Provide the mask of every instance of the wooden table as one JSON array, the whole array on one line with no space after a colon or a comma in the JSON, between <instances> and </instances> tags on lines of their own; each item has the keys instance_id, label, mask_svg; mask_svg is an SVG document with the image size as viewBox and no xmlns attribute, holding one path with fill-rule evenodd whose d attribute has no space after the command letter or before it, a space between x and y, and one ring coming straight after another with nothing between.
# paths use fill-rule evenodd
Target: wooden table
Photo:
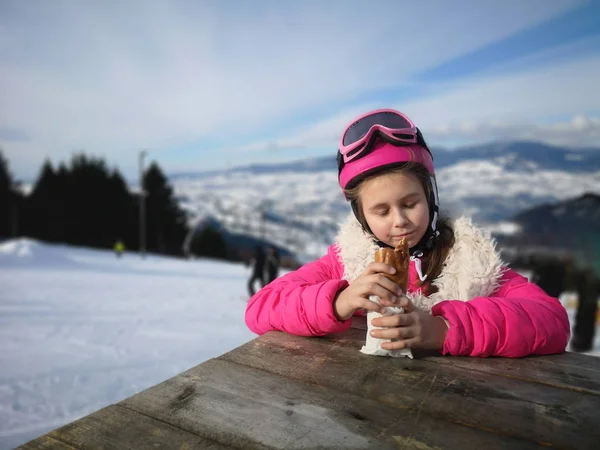
<instances>
[{"instance_id":1,"label":"wooden table","mask_svg":"<svg viewBox=\"0 0 600 450\"><path fill-rule=\"evenodd\" d=\"M449 357L421 354L414 359L367 356L358 352L365 339L365 323L357 321L348 332L323 338L304 338L273 332L256 339L218 358L210 360L149 389L42 436L20 447L24 449L79 449L172 448L249 449L402 448L419 450L436 449L524 449L545 447L580 449L600 449L600 358L570 353L520 359Z\"/></svg>"}]
</instances>

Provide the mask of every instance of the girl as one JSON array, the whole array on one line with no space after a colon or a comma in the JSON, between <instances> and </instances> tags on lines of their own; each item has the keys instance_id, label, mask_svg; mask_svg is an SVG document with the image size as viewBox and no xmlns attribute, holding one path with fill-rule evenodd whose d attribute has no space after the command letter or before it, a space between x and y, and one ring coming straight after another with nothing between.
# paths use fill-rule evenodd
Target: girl
<instances>
[{"instance_id":1,"label":"girl","mask_svg":"<svg viewBox=\"0 0 600 450\"><path fill-rule=\"evenodd\" d=\"M317 336L340 332L349 328L354 314L363 310L384 314L388 307L401 307L405 313L383 316L372 320L370 334L373 338L389 340L380 347L389 351L414 348L435 349L450 355L521 357L530 354L547 354L564 352L569 338L569 321L565 310L556 298L552 298L537 286L503 265L492 239L465 218L451 221L438 218L439 206L432 156L420 132L408 117L397 111L387 109L370 112L354 120L343 133L338 154L339 183L353 211L326 256L278 279L265 287L249 300L246 313L246 325L258 335L274 330L307 336ZM381 246L394 246L403 238L407 239L411 253L408 292L402 292L398 286L382 274L395 270L386 264L374 262L374 253ZM380 302L371 301L375 295Z\"/></svg>"}]
</instances>

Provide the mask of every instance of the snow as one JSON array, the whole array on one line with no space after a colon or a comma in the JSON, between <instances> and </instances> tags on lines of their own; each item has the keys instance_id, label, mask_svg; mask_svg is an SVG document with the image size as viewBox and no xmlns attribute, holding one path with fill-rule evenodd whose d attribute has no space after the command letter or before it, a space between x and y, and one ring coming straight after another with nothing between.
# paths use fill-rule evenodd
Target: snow
<instances>
[{"instance_id":1,"label":"snow","mask_svg":"<svg viewBox=\"0 0 600 450\"><path fill-rule=\"evenodd\" d=\"M12 448L51 430L158 383L200 363L229 351L256 336L245 327L246 285L249 269L242 265L203 260L188 261L154 256L143 259L127 252L122 259L117 259L112 252L45 244L31 240L21 239L0 244L0 418L0 449Z\"/></svg>"},{"instance_id":2,"label":"snow","mask_svg":"<svg viewBox=\"0 0 600 450\"><path fill-rule=\"evenodd\" d=\"M13 448L40 435L163 381L185 370L237 347L256 336L245 327L246 285L250 270L242 265L201 259L191 261L155 256L142 259L136 254L126 253L119 260L112 252L44 243L28 239L19 239L0 244L0 445L0 449ZM574 300L570 293L560 299L574 317ZM596 349L589 354L600 355L600 333L596 333Z\"/></svg>"},{"instance_id":3,"label":"snow","mask_svg":"<svg viewBox=\"0 0 600 450\"><path fill-rule=\"evenodd\" d=\"M521 231L521 227L517 223L511 222L499 222L494 224L490 224L482 227L487 231L494 234L501 235L513 235Z\"/></svg>"}]
</instances>

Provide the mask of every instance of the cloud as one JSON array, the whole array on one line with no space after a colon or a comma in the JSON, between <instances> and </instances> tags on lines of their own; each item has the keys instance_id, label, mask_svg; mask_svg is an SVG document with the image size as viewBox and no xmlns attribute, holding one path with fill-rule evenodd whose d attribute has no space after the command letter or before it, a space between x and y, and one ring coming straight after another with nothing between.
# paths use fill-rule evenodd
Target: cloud
<instances>
[{"instance_id":1,"label":"cloud","mask_svg":"<svg viewBox=\"0 0 600 450\"><path fill-rule=\"evenodd\" d=\"M583 146L598 146L598 110L600 103L600 91L597 86L600 75L600 56L592 56L556 65L542 65L529 70L497 77L476 77L435 87L435 94L400 103L391 102L391 106L408 114L423 131L429 144L453 141L498 139L503 140L534 139L556 145ZM269 148L289 150L314 146L336 148L342 128L357 114L385 105L371 103L353 107L298 130L284 138L261 141L238 149L242 151L253 150L257 152ZM558 116L571 118L567 121L550 118Z\"/></svg>"},{"instance_id":2,"label":"cloud","mask_svg":"<svg viewBox=\"0 0 600 450\"><path fill-rule=\"evenodd\" d=\"M459 1L454 4L455 13L450 21L445 14L445 1L411 3L392 1L354 2L243 3L209 2L169 2L85 3L61 1L36 5L25 2L3 4L0 18L0 124L7 129L22 130L29 142L10 142L0 136L0 142L19 171L38 164L45 155L62 158L81 148L108 156L126 165L139 148L167 149L215 137L237 139L286 126L317 111L338 111L369 93L396 87L415 74L506 37L566 11L582 2L533 0L528 2L510 1L496 4Z\"/></svg>"},{"instance_id":3,"label":"cloud","mask_svg":"<svg viewBox=\"0 0 600 450\"><path fill-rule=\"evenodd\" d=\"M507 141L522 140L533 140L540 141L555 145L571 147L587 147L592 146L597 148L600 141L600 117L589 117L583 114L574 116L568 121L561 121L548 124L538 124L534 123L493 121L487 122L465 122L454 127L442 126L433 129L428 132L428 138L433 137L434 139L447 138L469 140L495 139Z\"/></svg>"}]
</instances>

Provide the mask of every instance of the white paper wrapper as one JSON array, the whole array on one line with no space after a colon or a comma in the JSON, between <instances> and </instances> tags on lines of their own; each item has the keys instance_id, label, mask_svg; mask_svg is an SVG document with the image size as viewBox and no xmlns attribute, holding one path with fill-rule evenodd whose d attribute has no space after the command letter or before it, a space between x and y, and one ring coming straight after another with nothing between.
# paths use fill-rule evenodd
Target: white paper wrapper
<instances>
[{"instance_id":1,"label":"white paper wrapper","mask_svg":"<svg viewBox=\"0 0 600 450\"><path fill-rule=\"evenodd\" d=\"M375 338L370 335L370 331L374 329L381 329L378 327L374 327L371 323L373 319L380 317L403 313L403 308L395 307L387 307L384 315L377 312L373 312L369 311L367 314L367 327L366 342L360 351L365 354L372 355L396 357L408 357L412 359L413 357L412 353L410 349L388 350L381 348L381 344L384 342L390 342L390 339L381 339ZM373 296L369 299L379 304L379 297Z\"/></svg>"}]
</instances>

